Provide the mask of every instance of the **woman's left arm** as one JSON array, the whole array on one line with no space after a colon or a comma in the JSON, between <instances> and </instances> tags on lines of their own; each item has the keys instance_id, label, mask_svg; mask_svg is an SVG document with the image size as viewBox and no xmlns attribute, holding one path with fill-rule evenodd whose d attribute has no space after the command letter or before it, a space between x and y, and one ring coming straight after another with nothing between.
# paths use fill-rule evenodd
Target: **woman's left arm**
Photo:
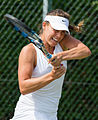
<instances>
[{"instance_id":1,"label":"woman's left arm","mask_svg":"<svg viewBox=\"0 0 98 120\"><path fill-rule=\"evenodd\" d=\"M53 54L52 58L49 60L49 64L50 62L53 66L57 66L60 65L62 61L67 60L76 60L85 58L89 56L90 54L91 56L91 52L89 48L80 41L76 39L70 35L66 35L62 41L60 43L61 48L62 46L63 52L57 53L58 54Z\"/></svg>"},{"instance_id":2,"label":"woman's left arm","mask_svg":"<svg viewBox=\"0 0 98 120\"><path fill-rule=\"evenodd\" d=\"M91 53L91 52L89 48L80 41L76 39L70 35L66 35L62 41L61 40L60 44L63 50L64 51L57 54L60 55L62 59L63 62L63 60L67 60L82 59L87 57L92 54ZM65 49L69 49L67 50L65 52Z\"/></svg>"}]
</instances>

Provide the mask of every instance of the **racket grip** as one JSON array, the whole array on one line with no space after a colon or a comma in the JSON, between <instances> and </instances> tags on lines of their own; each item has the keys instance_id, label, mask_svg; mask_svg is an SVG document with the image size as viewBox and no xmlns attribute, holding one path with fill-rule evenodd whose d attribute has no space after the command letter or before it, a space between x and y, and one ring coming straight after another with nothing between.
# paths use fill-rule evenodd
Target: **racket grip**
<instances>
[{"instance_id":1,"label":"racket grip","mask_svg":"<svg viewBox=\"0 0 98 120\"><path fill-rule=\"evenodd\" d=\"M47 55L46 55L48 59L52 58L52 55L48 53Z\"/></svg>"}]
</instances>

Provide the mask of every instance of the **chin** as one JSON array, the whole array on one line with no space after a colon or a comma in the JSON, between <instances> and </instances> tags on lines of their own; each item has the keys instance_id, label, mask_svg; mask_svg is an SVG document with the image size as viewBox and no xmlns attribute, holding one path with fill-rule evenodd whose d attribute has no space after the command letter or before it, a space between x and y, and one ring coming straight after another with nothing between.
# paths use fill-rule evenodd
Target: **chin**
<instances>
[{"instance_id":1,"label":"chin","mask_svg":"<svg viewBox=\"0 0 98 120\"><path fill-rule=\"evenodd\" d=\"M55 47L57 44L58 43L51 43L50 46Z\"/></svg>"},{"instance_id":2,"label":"chin","mask_svg":"<svg viewBox=\"0 0 98 120\"><path fill-rule=\"evenodd\" d=\"M57 44L54 45L54 44L49 45L52 47L55 47Z\"/></svg>"}]
</instances>

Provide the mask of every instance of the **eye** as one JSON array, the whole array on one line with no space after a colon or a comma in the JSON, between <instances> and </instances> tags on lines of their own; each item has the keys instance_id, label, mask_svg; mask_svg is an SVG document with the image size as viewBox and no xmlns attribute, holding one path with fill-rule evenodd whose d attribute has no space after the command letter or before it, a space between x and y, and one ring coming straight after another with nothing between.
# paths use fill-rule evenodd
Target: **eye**
<instances>
[{"instance_id":1,"label":"eye","mask_svg":"<svg viewBox=\"0 0 98 120\"><path fill-rule=\"evenodd\" d=\"M61 32L65 34L66 31L63 31Z\"/></svg>"},{"instance_id":2,"label":"eye","mask_svg":"<svg viewBox=\"0 0 98 120\"><path fill-rule=\"evenodd\" d=\"M59 30L55 30L54 28L52 28L55 33L59 32L57 31Z\"/></svg>"},{"instance_id":3,"label":"eye","mask_svg":"<svg viewBox=\"0 0 98 120\"><path fill-rule=\"evenodd\" d=\"M65 34L68 34L68 31L65 31Z\"/></svg>"},{"instance_id":4,"label":"eye","mask_svg":"<svg viewBox=\"0 0 98 120\"><path fill-rule=\"evenodd\" d=\"M65 35L66 33L66 31L62 31L62 35Z\"/></svg>"}]
</instances>

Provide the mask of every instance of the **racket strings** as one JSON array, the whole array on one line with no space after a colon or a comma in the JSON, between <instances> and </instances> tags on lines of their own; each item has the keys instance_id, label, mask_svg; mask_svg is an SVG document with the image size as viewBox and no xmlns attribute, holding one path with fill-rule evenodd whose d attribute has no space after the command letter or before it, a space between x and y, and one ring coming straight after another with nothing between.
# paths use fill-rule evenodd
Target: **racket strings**
<instances>
[{"instance_id":1,"label":"racket strings","mask_svg":"<svg viewBox=\"0 0 98 120\"><path fill-rule=\"evenodd\" d=\"M45 47L43 42L39 36L40 35L38 35L32 30L24 23L11 15L7 14L6 13L5 17L11 24L14 28L16 31L20 32L23 37L28 38L29 42L33 43L33 44L39 48L47 57L49 59L53 56L49 53L48 52Z\"/></svg>"}]
</instances>

